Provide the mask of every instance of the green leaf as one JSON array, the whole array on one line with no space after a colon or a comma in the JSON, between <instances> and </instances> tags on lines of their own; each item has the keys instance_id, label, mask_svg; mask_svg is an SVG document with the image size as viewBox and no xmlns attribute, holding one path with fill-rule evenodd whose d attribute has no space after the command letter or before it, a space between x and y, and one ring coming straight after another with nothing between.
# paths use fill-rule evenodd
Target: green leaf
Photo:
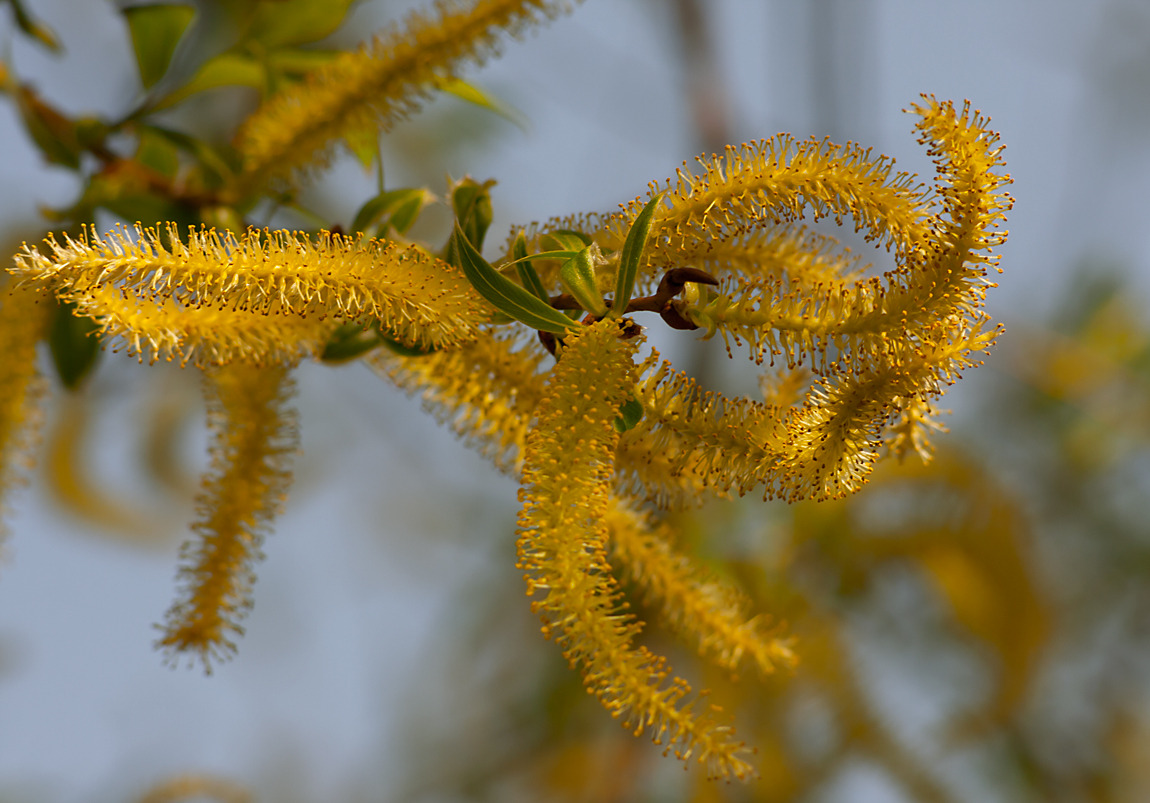
<instances>
[{"instance_id":1,"label":"green leaf","mask_svg":"<svg viewBox=\"0 0 1150 803\"><path fill-rule=\"evenodd\" d=\"M206 61L188 83L159 100L153 108L157 110L171 107L198 93L211 89L229 86L246 86L261 89L267 84L267 69L265 65L249 56L236 53L224 53Z\"/></svg>"},{"instance_id":2,"label":"green leaf","mask_svg":"<svg viewBox=\"0 0 1150 803\"><path fill-rule=\"evenodd\" d=\"M614 318L622 315L631 298L637 274L642 262L649 236L655 211L663 196L662 192L650 200L644 207L634 221L627 235L621 254L617 277L616 290L611 314Z\"/></svg>"},{"instance_id":3,"label":"green leaf","mask_svg":"<svg viewBox=\"0 0 1150 803\"><path fill-rule=\"evenodd\" d=\"M61 48L58 38L52 30L38 20L30 16L24 8L22 0L9 0L17 26L22 32L38 41L48 49L54 52L59 52Z\"/></svg>"},{"instance_id":4,"label":"green leaf","mask_svg":"<svg viewBox=\"0 0 1150 803\"><path fill-rule=\"evenodd\" d=\"M141 81L145 89L149 88L161 79L167 71L174 53L196 12L194 6L175 4L130 7L122 11L127 20L134 48Z\"/></svg>"},{"instance_id":5,"label":"green leaf","mask_svg":"<svg viewBox=\"0 0 1150 803\"><path fill-rule=\"evenodd\" d=\"M635 427L644 415L644 409L641 403L632 396L620 409L620 414L614 421L614 427L618 433L623 433Z\"/></svg>"},{"instance_id":6,"label":"green leaf","mask_svg":"<svg viewBox=\"0 0 1150 803\"><path fill-rule=\"evenodd\" d=\"M368 200L357 213L351 227L352 231L372 234L371 230L379 224L377 231L384 232L388 226L400 234L406 233L423 209L435 199L434 195L424 188L402 188L383 192Z\"/></svg>"},{"instance_id":7,"label":"green leaf","mask_svg":"<svg viewBox=\"0 0 1150 803\"><path fill-rule=\"evenodd\" d=\"M476 251L482 250L485 234L493 217L489 190L495 183L493 179L480 183L466 176L451 186L450 197L457 224L461 227L467 240L472 243ZM444 259L451 264L459 265L458 256L455 252L455 239L453 235L449 240L445 250Z\"/></svg>"},{"instance_id":8,"label":"green leaf","mask_svg":"<svg viewBox=\"0 0 1150 803\"><path fill-rule=\"evenodd\" d=\"M332 335L325 345L320 357L322 361L332 363L344 362L355 358L381 345L380 337L374 329L354 322L349 322L341 325Z\"/></svg>"},{"instance_id":9,"label":"green leaf","mask_svg":"<svg viewBox=\"0 0 1150 803\"><path fill-rule=\"evenodd\" d=\"M482 248L486 232L493 218L493 213L489 190L495 183L493 179L480 183L468 177L464 177L451 189L451 204L457 220L467 238L477 250Z\"/></svg>"},{"instance_id":10,"label":"green leaf","mask_svg":"<svg viewBox=\"0 0 1150 803\"><path fill-rule=\"evenodd\" d=\"M340 55L342 51L325 49L306 49L287 48L273 51L267 55L267 60L273 70L290 77L298 78L329 63L336 57Z\"/></svg>"},{"instance_id":11,"label":"green leaf","mask_svg":"<svg viewBox=\"0 0 1150 803\"><path fill-rule=\"evenodd\" d=\"M25 86L16 86L13 91L18 108L26 131L48 162L65 166L74 170L79 169L80 157L82 150L75 122L44 102L35 91Z\"/></svg>"},{"instance_id":12,"label":"green leaf","mask_svg":"<svg viewBox=\"0 0 1150 803\"><path fill-rule=\"evenodd\" d=\"M153 125L141 125L140 130L165 140L194 158L213 177L222 183L236 172L239 166L229 150L220 151L200 139L175 130Z\"/></svg>"},{"instance_id":13,"label":"green leaf","mask_svg":"<svg viewBox=\"0 0 1150 803\"><path fill-rule=\"evenodd\" d=\"M342 139L349 150L366 170L370 169L380 152L379 143L380 135L376 126L373 124L356 128L352 128L343 134Z\"/></svg>"},{"instance_id":14,"label":"green leaf","mask_svg":"<svg viewBox=\"0 0 1150 803\"><path fill-rule=\"evenodd\" d=\"M590 245L592 241L588 235L571 230L558 230L544 234L541 240L541 245L547 250L567 250L577 252Z\"/></svg>"},{"instance_id":15,"label":"green leaf","mask_svg":"<svg viewBox=\"0 0 1150 803\"><path fill-rule=\"evenodd\" d=\"M468 279L480 294L500 311L535 329L561 335L566 333L576 325L567 317L501 274L484 259L467 238L457 220L453 236L454 250L460 261L460 265Z\"/></svg>"},{"instance_id":16,"label":"green leaf","mask_svg":"<svg viewBox=\"0 0 1150 803\"><path fill-rule=\"evenodd\" d=\"M591 246L580 250L577 254L562 265L559 272L563 285L585 310L600 318L605 317L608 311L602 295L597 287Z\"/></svg>"},{"instance_id":17,"label":"green leaf","mask_svg":"<svg viewBox=\"0 0 1150 803\"><path fill-rule=\"evenodd\" d=\"M179 148L168 138L163 136L150 127L141 127L134 160L168 178L174 177L178 170L180 161Z\"/></svg>"},{"instance_id":18,"label":"green leaf","mask_svg":"<svg viewBox=\"0 0 1150 803\"><path fill-rule=\"evenodd\" d=\"M65 388L75 390L92 370L100 353L100 341L96 334L99 329L98 324L90 318L75 315L75 305L62 301L57 307L50 325L48 341L56 372Z\"/></svg>"},{"instance_id":19,"label":"green leaf","mask_svg":"<svg viewBox=\"0 0 1150 803\"><path fill-rule=\"evenodd\" d=\"M353 0L271 0L260 4L253 17L249 29L250 37L269 49L302 44L317 41L333 33L343 22Z\"/></svg>"},{"instance_id":20,"label":"green leaf","mask_svg":"<svg viewBox=\"0 0 1150 803\"><path fill-rule=\"evenodd\" d=\"M438 86L441 90L471 104L492 112L524 130L527 128L526 118L522 113L512 107L489 95L473 84L457 79L449 79Z\"/></svg>"},{"instance_id":21,"label":"green leaf","mask_svg":"<svg viewBox=\"0 0 1150 803\"><path fill-rule=\"evenodd\" d=\"M379 336L379 342L387 349L398 355L406 357L414 357L425 356L434 352L438 349L432 348L423 348L406 345L400 341L381 333Z\"/></svg>"},{"instance_id":22,"label":"green leaf","mask_svg":"<svg viewBox=\"0 0 1150 803\"><path fill-rule=\"evenodd\" d=\"M527 252L525 232L521 229L518 233L512 245L512 255L521 284L535 296L546 303L550 303L549 295L543 286L538 274L531 264Z\"/></svg>"}]
</instances>

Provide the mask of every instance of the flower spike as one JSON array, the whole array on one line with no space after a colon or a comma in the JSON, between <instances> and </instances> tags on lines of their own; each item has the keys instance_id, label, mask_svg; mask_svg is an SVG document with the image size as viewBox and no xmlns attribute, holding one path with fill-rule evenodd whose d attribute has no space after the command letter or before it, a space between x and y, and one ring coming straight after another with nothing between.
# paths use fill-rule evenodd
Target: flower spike
<instances>
[{"instance_id":1,"label":"flower spike","mask_svg":"<svg viewBox=\"0 0 1150 803\"><path fill-rule=\"evenodd\" d=\"M569 338L550 377L545 397L527 441L519 531L519 561L545 635L558 643L570 664L580 669L587 687L617 719L637 733L652 727L655 739L685 760L693 755L715 775L744 778L752 772L729 726L718 724L709 713L694 711L697 701L682 703L691 690L684 680L669 677L665 660L633 644L640 624L619 612L619 591L606 559L607 529L604 521L612 479L614 446L617 436L613 423L633 384L633 341L620 341L618 322L608 318Z\"/></svg>"}]
</instances>

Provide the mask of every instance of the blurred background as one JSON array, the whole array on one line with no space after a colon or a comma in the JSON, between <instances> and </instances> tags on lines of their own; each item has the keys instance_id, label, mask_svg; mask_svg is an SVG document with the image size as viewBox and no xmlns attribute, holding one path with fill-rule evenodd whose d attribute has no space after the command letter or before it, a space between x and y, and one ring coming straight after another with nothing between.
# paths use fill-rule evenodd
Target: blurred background
<instances>
[{"instance_id":1,"label":"blurred background","mask_svg":"<svg viewBox=\"0 0 1150 803\"><path fill-rule=\"evenodd\" d=\"M930 466L883 464L869 488L840 504L717 504L683 517L690 547L795 633L800 665L792 675L732 680L691 659L656 627L648 636L676 667L736 714L741 735L757 747L762 778L745 785L712 785L612 722L539 633L514 566L515 483L466 450L409 399L360 366L303 365L298 374L303 449L288 507L268 540L240 653L208 678L197 668L166 668L151 642L175 592L174 573L206 444L197 378L168 365L143 366L108 351L79 391L50 393L33 481L10 504L0 575L0 802L202 799L280 801L630 800L899 801L1139 801L1150 799L1150 348L1150 236L1145 189L1150 179L1150 4L1143 0L923 3L906 0L586 0L573 13L504 46L502 57L465 76L506 107L503 116L443 95L382 138L386 185L446 192L447 177L495 178L493 244L513 225L578 212L611 211L698 154L780 132L870 145L929 181L933 171L903 109L925 92L983 109L1001 134L1016 203L989 312L1008 327L992 357L943 400L953 411ZM127 27L115 4L29 0L22 7L59 35L57 54L17 33L12 3L0 4L0 59L65 115L121 118L142 93ZM10 251L52 229L42 210L72 206L83 187L76 172L46 163L9 96L0 103L0 234ZM303 199L326 223L347 226L376 188L376 173L347 156L315 176ZM168 125L223 142L259 97L252 89L209 91L172 110ZM725 388L755 388L755 365L683 335L663 348ZM423 3L363 0L322 47L350 47ZM205 1L193 29L198 48L225 47L228 16ZM429 208L415 234L439 246L451 220L447 208ZM266 222L296 227L316 224L282 209ZM196 66L187 47L172 70L190 76Z\"/></svg>"}]
</instances>

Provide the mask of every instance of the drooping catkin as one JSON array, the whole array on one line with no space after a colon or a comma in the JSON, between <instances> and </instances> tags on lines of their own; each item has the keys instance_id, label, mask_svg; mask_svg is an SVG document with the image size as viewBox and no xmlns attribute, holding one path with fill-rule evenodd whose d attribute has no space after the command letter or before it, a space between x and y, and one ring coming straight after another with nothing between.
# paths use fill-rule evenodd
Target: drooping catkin
<instances>
[{"instance_id":1,"label":"drooping catkin","mask_svg":"<svg viewBox=\"0 0 1150 803\"><path fill-rule=\"evenodd\" d=\"M566 339L527 441L519 523L519 562L545 635L557 642L570 664L581 671L587 689L623 724L637 734L650 727L655 741L685 760L693 756L713 775L742 778L754 773L744 756L746 746L735 739L732 729L704 709L685 681L672 675L665 659L634 643L640 624L622 611L619 591L607 565L607 528L604 520L613 478L613 457L617 436L614 423L634 384L633 344L620 340L617 321L601 321Z\"/></svg>"},{"instance_id":2,"label":"drooping catkin","mask_svg":"<svg viewBox=\"0 0 1150 803\"><path fill-rule=\"evenodd\" d=\"M282 506L290 479L290 461L298 447L296 416L286 405L295 387L287 366L254 366L238 364L215 369L206 378L209 425L212 435L211 462L198 499L198 518L192 526L194 537L181 548L180 597L168 611L158 643L174 661L182 654L201 661L210 674L212 661L229 657L236 649L231 637L242 634L240 622L252 605L253 564L262 558L262 538Z\"/></svg>"},{"instance_id":3,"label":"drooping catkin","mask_svg":"<svg viewBox=\"0 0 1150 803\"><path fill-rule=\"evenodd\" d=\"M41 294L27 289L15 288L10 281L0 289L0 405L0 537L3 533L3 518L8 514L7 501L15 487L21 483L31 462L31 452L41 415L38 404L43 392L43 381L36 366L36 346L44 333L52 303Z\"/></svg>"}]
</instances>

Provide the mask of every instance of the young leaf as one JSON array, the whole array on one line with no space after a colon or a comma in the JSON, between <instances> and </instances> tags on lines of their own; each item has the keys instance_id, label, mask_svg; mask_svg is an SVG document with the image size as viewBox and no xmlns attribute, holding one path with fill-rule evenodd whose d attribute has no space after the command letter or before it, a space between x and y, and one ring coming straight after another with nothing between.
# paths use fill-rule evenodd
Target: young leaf
<instances>
[{"instance_id":1,"label":"young leaf","mask_svg":"<svg viewBox=\"0 0 1150 803\"><path fill-rule=\"evenodd\" d=\"M637 273L641 264L650 231L655 210L663 197L661 192L650 200L644 207L634 221L628 233L621 253L613 308L611 313L614 318L622 315L631 298Z\"/></svg>"},{"instance_id":2,"label":"young leaf","mask_svg":"<svg viewBox=\"0 0 1150 803\"><path fill-rule=\"evenodd\" d=\"M608 310L596 282L591 246L581 250L573 257L567 260L560 268L560 278L564 286L583 308L600 319L607 315Z\"/></svg>"},{"instance_id":3,"label":"young leaf","mask_svg":"<svg viewBox=\"0 0 1150 803\"><path fill-rule=\"evenodd\" d=\"M167 71L176 48L195 15L195 7L188 5L172 4L139 6L122 10L128 23L142 84L146 90L160 80Z\"/></svg>"},{"instance_id":4,"label":"young leaf","mask_svg":"<svg viewBox=\"0 0 1150 803\"><path fill-rule=\"evenodd\" d=\"M493 217L489 189L495 182L490 180L481 184L468 176L452 184L450 190L450 201L457 225L462 231L464 236L474 247L477 252L482 249L484 237ZM452 264L459 265L459 257L456 252L454 234L449 239L444 252L444 260Z\"/></svg>"},{"instance_id":5,"label":"young leaf","mask_svg":"<svg viewBox=\"0 0 1150 803\"><path fill-rule=\"evenodd\" d=\"M75 304L63 302L58 305L50 325L48 340L53 362L62 384L69 390L75 390L93 368L100 353L99 325L89 317L77 315Z\"/></svg>"},{"instance_id":6,"label":"young leaf","mask_svg":"<svg viewBox=\"0 0 1150 803\"><path fill-rule=\"evenodd\" d=\"M512 256L522 285L538 298L549 304L549 296L538 275L528 259L525 232L521 229L518 233L512 245Z\"/></svg>"},{"instance_id":7,"label":"young leaf","mask_svg":"<svg viewBox=\"0 0 1150 803\"><path fill-rule=\"evenodd\" d=\"M270 50L317 41L333 33L345 19L352 0L278 0L259 4L250 26L251 36L266 48Z\"/></svg>"},{"instance_id":8,"label":"young leaf","mask_svg":"<svg viewBox=\"0 0 1150 803\"><path fill-rule=\"evenodd\" d=\"M31 88L22 85L14 87L13 94L26 131L47 161L75 170L79 169L82 149L79 139L75 122L41 99L39 95Z\"/></svg>"},{"instance_id":9,"label":"young leaf","mask_svg":"<svg viewBox=\"0 0 1150 803\"><path fill-rule=\"evenodd\" d=\"M481 183L475 181L469 177L464 177L451 189L451 204L457 220L466 237L477 250L482 248L485 235L493 217L489 188L496 183L492 180Z\"/></svg>"},{"instance_id":10,"label":"young leaf","mask_svg":"<svg viewBox=\"0 0 1150 803\"><path fill-rule=\"evenodd\" d=\"M176 175L180 165L179 148L169 139L161 135L149 127L140 127L135 157L135 161L147 168L155 171L165 177L172 178Z\"/></svg>"},{"instance_id":11,"label":"young leaf","mask_svg":"<svg viewBox=\"0 0 1150 803\"><path fill-rule=\"evenodd\" d=\"M488 263L468 240L457 221L452 239L454 252L458 255L460 266L471 283L484 298L502 312L535 329L561 335L576 326L570 319L515 283L503 276Z\"/></svg>"},{"instance_id":12,"label":"young leaf","mask_svg":"<svg viewBox=\"0 0 1150 803\"><path fill-rule=\"evenodd\" d=\"M219 150L206 142L182 132L154 125L141 125L140 129L169 142L181 151L190 155L203 167L214 181L221 181L234 173L236 165L229 162L229 149Z\"/></svg>"},{"instance_id":13,"label":"young leaf","mask_svg":"<svg viewBox=\"0 0 1150 803\"><path fill-rule=\"evenodd\" d=\"M635 427L642 418L644 411L642 404L632 396L619 410L619 414L614 421L614 427L617 432L623 433Z\"/></svg>"},{"instance_id":14,"label":"young leaf","mask_svg":"<svg viewBox=\"0 0 1150 803\"><path fill-rule=\"evenodd\" d=\"M320 356L321 361L332 363L339 363L351 360L379 346L381 341L377 331L355 322L349 322L339 326L325 344Z\"/></svg>"},{"instance_id":15,"label":"young leaf","mask_svg":"<svg viewBox=\"0 0 1150 803\"><path fill-rule=\"evenodd\" d=\"M187 84L177 89L157 102L152 108L156 111L176 105L191 96L210 89L228 86L247 86L255 88L263 88L267 82L267 66L249 56L236 53L226 52L205 62Z\"/></svg>"},{"instance_id":16,"label":"young leaf","mask_svg":"<svg viewBox=\"0 0 1150 803\"><path fill-rule=\"evenodd\" d=\"M590 237L582 233L570 230L558 230L546 233L540 243L547 250L567 250L577 252L591 245L592 241ZM551 244L555 248L550 248Z\"/></svg>"},{"instance_id":17,"label":"young leaf","mask_svg":"<svg viewBox=\"0 0 1150 803\"><path fill-rule=\"evenodd\" d=\"M61 48L58 38L54 32L40 21L30 16L24 8L22 0L9 0L17 27L25 34L40 42L44 46L54 52L59 52Z\"/></svg>"},{"instance_id":18,"label":"young leaf","mask_svg":"<svg viewBox=\"0 0 1150 803\"><path fill-rule=\"evenodd\" d=\"M434 195L422 188L405 188L386 191L368 200L357 213L350 229L354 232L368 232L368 228L381 224L378 231L384 231L388 226L400 234L406 233L424 207L434 199Z\"/></svg>"},{"instance_id":19,"label":"young leaf","mask_svg":"<svg viewBox=\"0 0 1150 803\"><path fill-rule=\"evenodd\" d=\"M449 79L439 86L441 90L471 104L492 112L512 123L521 129L526 129L526 119L522 113L488 94L474 85L458 79Z\"/></svg>"}]
</instances>

